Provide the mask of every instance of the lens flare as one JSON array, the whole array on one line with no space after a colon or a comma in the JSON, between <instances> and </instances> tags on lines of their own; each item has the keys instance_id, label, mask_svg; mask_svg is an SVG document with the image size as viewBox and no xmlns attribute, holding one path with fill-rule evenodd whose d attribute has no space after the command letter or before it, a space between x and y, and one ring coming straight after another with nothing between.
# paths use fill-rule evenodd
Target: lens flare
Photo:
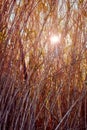
<instances>
[{"instance_id":1,"label":"lens flare","mask_svg":"<svg viewBox=\"0 0 87 130\"><path fill-rule=\"evenodd\" d=\"M52 35L50 38L51 43L54 44L58 44L60 41L61 37L60 33L59 35Z\"/></svg>"}]
</instances>

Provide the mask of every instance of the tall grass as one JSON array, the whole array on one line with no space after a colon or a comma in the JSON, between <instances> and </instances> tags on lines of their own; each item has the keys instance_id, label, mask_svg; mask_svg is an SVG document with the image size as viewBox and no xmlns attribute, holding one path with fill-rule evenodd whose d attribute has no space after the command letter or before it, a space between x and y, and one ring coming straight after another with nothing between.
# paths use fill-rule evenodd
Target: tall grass
<instances>
[{"instance_id":1,"label":"tall grass","mask_svg":"<svg viewBox=\"0 0 87 130\"><path fill-rule=\"evenodd\" d=\"M19 2L12 0L4 1L0 1L0 64L0 130L86 130L87 128L87 66L86 29L86 4L85 0L81 2L70 2L69 0L60 2L60 1L55 0L55 2L49 1L51 0L45 2L33 0L31 1L24 1L20 0ZM50 36L53 34L58 34L59 32L61 35L61 41L56 45L52 46L50 43ZM58 53L55 52L55 47L56 49ZM78 9L75 7L78 6Z\"/></svg>"}]
</instances>

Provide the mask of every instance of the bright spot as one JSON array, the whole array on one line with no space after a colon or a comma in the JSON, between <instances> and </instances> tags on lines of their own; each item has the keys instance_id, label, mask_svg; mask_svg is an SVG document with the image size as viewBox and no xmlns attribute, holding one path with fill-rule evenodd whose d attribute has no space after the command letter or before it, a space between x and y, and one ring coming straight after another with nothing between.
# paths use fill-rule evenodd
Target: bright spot
<instances>
[{"instance_id":1,"label":"bright spot","mask_svg":"<svg viewBox=\"0 0 87 130\"><path fill-rule=\"evenodd\" d=\"M14 19L15 15L15 14L16 13L11 13L10 18L11 23Z\"/></svg>"},{"instance_id":2,"label":"bright spot","mask_svg":"<svg viewBox=\"0 0 87 130\"><path fill-rule=\"evenodd\" d=\"M18 6L20 4L20 0L16 0Z\"/></svg>"},{"instance_id":3,"label":"bright spot","mask_svg":"<svg viewBox=\"0 0 87 130\"><path fill-rule=\"evenodd\" d=\"M86 43L86 47L87 49L87 45Z\"/></svg>"},{"instance_id":4,"label":"bright spot","mask_svg":"<svg viewBox=\"0 0 87 130\"><path fill-rule=\"evenodd\" d=\"M59 35L52 35L50 38L50 40L52 44L56 44L60 42L61 37L60 33Z\"/></svg>"}]
</instances>

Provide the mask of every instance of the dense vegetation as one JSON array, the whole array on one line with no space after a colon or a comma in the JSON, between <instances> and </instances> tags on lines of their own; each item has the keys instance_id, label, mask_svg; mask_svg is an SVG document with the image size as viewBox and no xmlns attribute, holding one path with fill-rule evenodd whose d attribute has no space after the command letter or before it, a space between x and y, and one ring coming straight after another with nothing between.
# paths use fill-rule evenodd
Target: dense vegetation
<instances>
[{"instance_id":1,"label":"dense vegetation","mask_svg":"<svg viewBox=\"0 0 87 130\"><path fill-rule=\"evenodd\" d=\"M0 0L0 130L87 130L87 67L87 0ZM49 39L54 35L60 36L59 40L56 44L50 43L53 42Z\"/></svg>"}]
</instances>

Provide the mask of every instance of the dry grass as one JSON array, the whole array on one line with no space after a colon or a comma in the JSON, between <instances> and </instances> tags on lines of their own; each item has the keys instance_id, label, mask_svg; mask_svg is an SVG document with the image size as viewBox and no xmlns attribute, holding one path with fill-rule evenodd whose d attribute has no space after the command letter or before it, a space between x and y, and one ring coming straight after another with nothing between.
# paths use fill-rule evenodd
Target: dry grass
<instances>
[{"instance_id":1,"label":"dry grass","mask_svg":"<svg viewBox=\"0 0 87 130\"><path fill-rule=\"evenodd\" d=\"M47 0L43 3L41 0L23 1L21 0L18 4L16 1L10 0L6 1L6 0L0 1L0 130L87 130L87 67L87 50L86 46L87 42L86 33L86 2L85 0L77 2L76 1L72 2L69 0L60 2L56 0L53 3L51 0ZM50 45L50 38L51 34L57 34L61 34L61 42L57 45Z\"/></svg>"}]
</instances>

